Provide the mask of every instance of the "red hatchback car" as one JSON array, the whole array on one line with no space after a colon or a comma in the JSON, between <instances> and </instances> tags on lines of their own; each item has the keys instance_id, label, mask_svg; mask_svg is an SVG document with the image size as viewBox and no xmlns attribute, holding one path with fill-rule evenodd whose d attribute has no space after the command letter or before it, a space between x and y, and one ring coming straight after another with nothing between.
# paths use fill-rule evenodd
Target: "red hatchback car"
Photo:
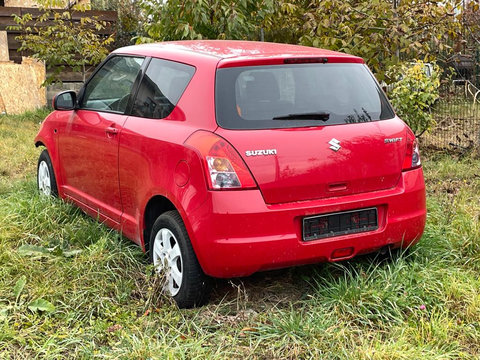
<instances>
[{"instance_id":1,"label":"red hatchback car","mask_svg":"<svg viewBox=\"0 0 480 360\"><path fill-rule=\"evenodd\" d=\"M58 94L54 100L55 111L46 118L35 140L36 146L45 146L38 163L38 185L41 193L61 196L130 238L147 252L159 271L166 275L166 287L180 307L200 305L207 300L209 276L224 278L246 276L258 271L311 263L342 260L388 248L406 248L420 240L426 220L425 186L416 139L409 127L397 117L374 77L361 58L331 51L292 45L236 41L184 41L126 47L114 51L95 71L78 95L71 91Z\"/></svg>"}]
</instances>

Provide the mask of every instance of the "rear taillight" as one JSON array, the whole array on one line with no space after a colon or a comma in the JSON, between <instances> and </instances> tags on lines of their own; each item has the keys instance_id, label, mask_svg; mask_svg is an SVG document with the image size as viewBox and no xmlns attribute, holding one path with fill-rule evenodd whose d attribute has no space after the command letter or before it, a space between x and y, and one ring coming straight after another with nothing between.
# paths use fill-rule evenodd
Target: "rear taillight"
<instances>
[{"instance_id":1,"label":"rear taillight","mask_svg":"<svg viewBox=\"0 0 480 360\"><path fill-rule=\"evenodd\" d=\"M421 162L419 150L418 141L412 133L408 132L407 135L407 143L406 152L405 156L402 170L408 170L417 168L421 166Z\"/></svg>"},{"instance_id":2,"label":"rear taillight","mask_svg":"<svg viewBox=\"0 0 480 360\"><path fill-rule=\"evenodd\" d=\"M209 190L236 189L249 189L257 187L255 182L247 166L234 147L221 137L210 132L204 131L197 131L186 140L185 144L195 149L200 153L206 174Z\"/></svg>"}]
</instances>

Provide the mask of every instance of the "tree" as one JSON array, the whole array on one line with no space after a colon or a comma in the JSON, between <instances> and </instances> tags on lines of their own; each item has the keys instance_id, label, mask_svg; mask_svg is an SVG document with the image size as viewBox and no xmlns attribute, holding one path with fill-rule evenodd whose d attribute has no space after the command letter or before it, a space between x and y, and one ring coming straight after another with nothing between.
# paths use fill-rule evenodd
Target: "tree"
<instances>
[{"instance_id":1,"label":"tree","mask_svg":"<svg viewBox=\"0 0 480 360\"><path fill-rule=\"evenodd\" d=\"M480 1L470 1L464 4L463 8L462 19L462 28L463 26L462 36L463 40L460 44L464 45L468 49L463 49L469 51L468 46L478 49L480 48ZM462 50L461 47L457 50Z\"/></svg>"},{"instance_id":2,"label":"tree","mask_svg":"<svg viewBox=\"0 0 480 360\"><path fill-rule=\"evenodd\" d=\"M386 69L404 60L422 58L428 61L433 60L440 54L450 48L451 40L459 35L461 24L456 17L455 9L457 5L449 1L432 0L428 1L407 0L395 1L375 0L371 1L357 0L315 0L310 3L304 15L306 22L304 28L305 32L300 39L301 44L319 47L323 47L360 56L366 60L379 79L383 79Z\"/></svg>"},{"instance_id":3,"label":"tree","mask_svg":"<svg viewBox=\"0 0 480 360\"><path fill-rule=\"evenodd\" d=\"M139 37L138 42L148 42L160 40L199 39L252 39L259 40L262 32L265 40L277 42L297 43L350 53L364 58L379 78L383 79L387 68L402 61L420 58L431 61L440 54L449 50L453 40L460 34L461 25L458 0L431 0L427 1L407 0L311 0L262 0L258 1L250 0L168 0L144 0L142 5L149 20L145 26L145 36Z\"/></svg>"},{"instance_id":4,"label":"tree","mask_svg":"<svg viewBox=\"0 0 480 360\"><path fill-rule=\"evenodd\" d=\"M78 6L68 10L53 10L46 4L51 4L51 1L47 0L39 3L41 15L34 19L33 15L28 13L22 16L15 15L14 20L19 25L15 28L22 30L22 34L16 37L21 43L20 51L30 51L32 57L46 62L47 69L54 70L47 78L44 85L57 81L59 73L67 66L72 67L73 71L82 72L84 82L86 80L87 67L96 65L104 59L110 50L106 47L114 41L111 35L107 37L102 36L97 33L106 28L107 24L96 17L81 16L80 21L73 21L72 16L73 11L85 12L86 8Z\"/></svg>"},{"instance_id":5,"label":"tree","mask_svg":"<svg viewBox=\"0 0 480 360\"><path fill-rule=\"evenodd\" d=\"M145 42L187 39L240 39L259 40L265 17L271 12L274 7L275 0L241 0L237 1L221 0L171 0L167 1L159 0L146 0L141 4L149 20L145 25L145 36L138 38L138 42Z\"/></svg>"},{"instance_id":6,"label":"tree","mask_svg":"<svg viewBox=\"0 0 480 360\"><path fill-rule=\"evenodd\" d=\"M92 10L101 10L116 11L118 16L117 22L116 23L115 46L118 47L126 46L134 44L134 39L143 31L143 25L145 22L144 13L140 5L142 0L90 0Z\"/></svg>"}]
</instances>

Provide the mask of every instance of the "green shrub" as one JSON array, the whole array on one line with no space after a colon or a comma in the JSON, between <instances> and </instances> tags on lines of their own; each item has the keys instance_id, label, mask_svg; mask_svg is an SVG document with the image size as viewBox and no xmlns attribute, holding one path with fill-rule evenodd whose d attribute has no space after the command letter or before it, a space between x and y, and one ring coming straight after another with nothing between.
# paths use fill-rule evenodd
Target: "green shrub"
<instances>
[{"instance_id":1,"label":"green shrub","mask_svg":"<svg viewBox=\"0 0 480 360\"><path fill-rule=\"evenodd\" d=\"M393 80L392 87L389 97L397 113L412 129L417 137L430 129L436 124L431 112L432 107L439 97L440 78L441 70L437 64L433 64L431 68L420 59L413 63L405 63L389 70L388 75Z\"/></svg>"}]
</instances>

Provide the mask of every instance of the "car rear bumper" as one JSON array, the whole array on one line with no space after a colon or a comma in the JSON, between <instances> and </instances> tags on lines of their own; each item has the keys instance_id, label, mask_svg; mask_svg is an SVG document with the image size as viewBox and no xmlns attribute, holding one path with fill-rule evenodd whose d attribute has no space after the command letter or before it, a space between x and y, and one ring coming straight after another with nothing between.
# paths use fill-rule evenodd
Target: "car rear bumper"
<instances>
[{"instance_id":1,"label":"car rear bumper","mask_svg":"<svg viewBox=\"0 0 480 360\"><path fill-rule=\"evenodd\" d=\"M396 187L391 189L340 197L292 203L269 205L265 203L259 190L234 191L212 191L204 204L193 213L187 214L189 233L199 261L206 274L216 277L231 277L246 276L258 271L311 263L349 259L357 255L376 251L386 246L397 247L407 247L417 242L423 234L426 218L426 204L423 172L421 168L403 173ZM377 207L379 228L369 232L345 235L305 242L302 238L302 221L304 217L309 216L372 207ZM346 253L352 252L348 256L336 257L333 251L350 248Z\"/></svg>"}]
</instances>

